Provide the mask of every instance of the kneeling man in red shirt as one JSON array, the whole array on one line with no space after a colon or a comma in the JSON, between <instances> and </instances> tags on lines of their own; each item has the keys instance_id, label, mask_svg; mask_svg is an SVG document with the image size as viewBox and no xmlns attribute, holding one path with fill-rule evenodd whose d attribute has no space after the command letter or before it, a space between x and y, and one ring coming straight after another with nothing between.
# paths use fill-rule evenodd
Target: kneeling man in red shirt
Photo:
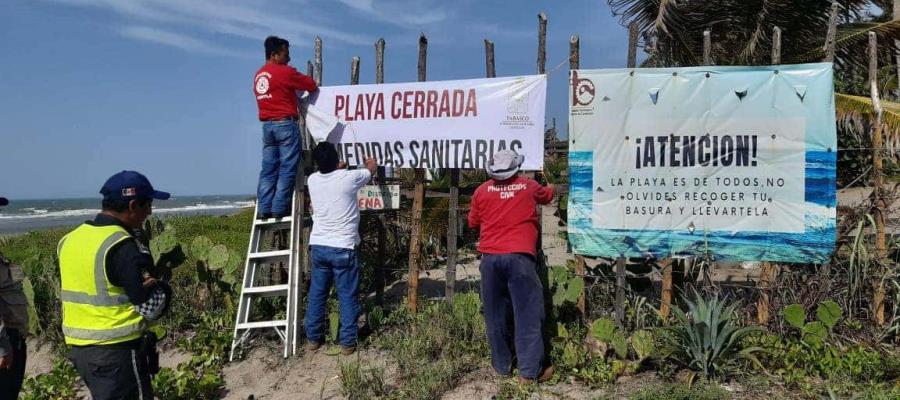
<instances>
[{"instance_id":1,"label":"kneeling man in red shirt","mask_svg":"<svg viewBox=\"0 0 900 400\"><path fill-rule=\"evenodd\" d=\"M536 205L550 203L554 194L552 185L542 186L534 180L521 177L517 174L525 158L511 150L501 150L492 157L486 169L491 179L481 185L473 194L468 222L471 228L480 227L480 241L477 249L482 255L480 269L482 281L481 293L488 338L491 348L493 368L501 375L511 375L513 357L512 350L514 346L521 381L547 380L552 376L553 368L545 366L542 327L545 316L542 285L537 273L536 252L539 219L536 210ZM508 321L511 305L515 332L510 332Z\"/></svg>"}]
</instances>

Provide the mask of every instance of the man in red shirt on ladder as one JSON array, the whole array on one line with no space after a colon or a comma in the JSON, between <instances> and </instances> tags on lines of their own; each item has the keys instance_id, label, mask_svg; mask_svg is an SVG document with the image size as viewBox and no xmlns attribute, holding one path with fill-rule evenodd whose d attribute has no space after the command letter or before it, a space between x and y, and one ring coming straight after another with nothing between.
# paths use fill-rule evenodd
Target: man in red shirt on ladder
<instances>
[{"instance_id":1,"label":"man in red shirt on ladder","mask_svg":"<svg viewBox=\"0 0 900 400\"><path fill-rule=\"evenodd\" d=\"M298 120L297 91L315 92L318 88L313 78L302 74L290 65L289 44L287 40L274 36L269 36L265 41L266 64L257 71L254 81L254 92L256 97L263 134L262 166L258 186L258 218L265 219L272 217L281 218L290 215L292 194L294 189L297 165L300 159L301 139L299 133Z\"/></svg>"},{"instance_id":2,"label":"man in red shirt on ladder","mask_svg":"<svg viewBox=\"0 0 900 400\"><path fill-rule=\"evenodd\" d=\"M482 255L480 268L481 276L481 294L488 339L491 350L493 367L500 375L511 375L514 347L519 371L519 379L523 382L543 381L552 377L553 367L544 365L544 344L542 334L544 315L543 289L537 272L536 247L539 221L535 206L550 203L554 194L553 185L541 186L537 181L517 176L525 157L511 150L501 150L491 158L486 169L491 178L476 189L472 199L468 223L471 228L481 228L478 250ZM510 307L512 311L514 331L509 330Z\"/></svg>"}]
</instances>

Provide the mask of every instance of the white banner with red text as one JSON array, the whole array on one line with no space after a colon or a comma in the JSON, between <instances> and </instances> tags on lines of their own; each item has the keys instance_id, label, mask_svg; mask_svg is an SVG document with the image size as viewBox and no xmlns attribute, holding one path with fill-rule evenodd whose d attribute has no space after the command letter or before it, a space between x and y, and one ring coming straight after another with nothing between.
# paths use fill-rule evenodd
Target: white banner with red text
<instances>
[{"instance_id":1,"label":"white banner with red text","mask_svg":"<svg viewBox=\"0 0 900 400\"><path fill-rule=\"evenodd\" d=\"M336 145L341 158L350 165L359 165L367 157L375 157L379 165L400 168L447 168L482 169L494 153L503 149L512 149L525 156L523 170L541 170L543 165L545 110L547 81L544 75L481 79L322 87L310 100L310 107L328 115L334 115L340 123L330 133L317 135Z\"/></svg>"}]
</instances>

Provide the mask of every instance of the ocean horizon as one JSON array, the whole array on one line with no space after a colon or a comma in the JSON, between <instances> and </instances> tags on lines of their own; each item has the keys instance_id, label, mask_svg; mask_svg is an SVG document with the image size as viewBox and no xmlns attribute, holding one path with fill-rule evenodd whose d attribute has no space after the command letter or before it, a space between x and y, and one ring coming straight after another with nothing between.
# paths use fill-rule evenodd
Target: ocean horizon
<instances>
[{"instance_id":1,"label":"ocean horizon","mask_svg":"<svg viewBox=\"0 0 900 400\"><path fill-rule=\"evenodd\" d=\"M36 230L70 226L74 226L92 218L100 211L101 198L60 198L58 199L10 199L10 205L0 208L0 235L25 233ZM215 195L173 196L167 201L154 201L153 214L157 216L176 215L225 215L234 213L242 209L255 206L255 195Z\"/></svg>"}]
</instances>

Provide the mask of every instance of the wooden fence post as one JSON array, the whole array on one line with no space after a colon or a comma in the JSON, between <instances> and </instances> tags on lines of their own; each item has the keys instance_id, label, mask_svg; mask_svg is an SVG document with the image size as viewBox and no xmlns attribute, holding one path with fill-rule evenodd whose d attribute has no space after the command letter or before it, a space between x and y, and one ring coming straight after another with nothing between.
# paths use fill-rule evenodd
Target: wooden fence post
<instances>
[{"instance_id":1,"label":"wooden fence post","mask_svg":"<svg viewBox=\"0 0 900 400\"><path fill-rule=\"evenodd\" d=\"M771 262L766 261L762 263L758 283L759 296L757 300L757 321L759 325L767 325L771 316L770 309L770 290L777 277L779 267ZM781 58L781 30L778 26L773 29L773 37L771 61L772 65L779 65Z\"/></svg>"},{"instance_id":2,"label":"wooden fence post","mask_svg":"<svg viewBox=\"0 0 900 400\"><path fill-rule=\"evenodd\" d=\"M351 60L351 68L350 85L357 85L359 82L360 60L359 56L354 56Z\"/></svg>"},{"instance_id":3,"label":"wooden fence post","mask_svg":"<svg viewBox=\"0 0 900 400\"><path fill-rule=\"evenodd\" d=\"M772 48L771 65L781 65L781 52L782 42L781 44L782 33L781 28L777 26L773 28L773 41Z\"/></svg>"},{"instance_id":4,"label":"wooden fence post","mask_svg":"<svg viewBox=\"0 0 900 400\"><path fill-rule=\"evenodd\" d=\"M542 75L546 73L546 47L547 25L547 17L542 11L537 15L539 24L538 31L537 69L537 74ZM536 245L537 263L540 271L544 271L547 267L543 251L542 228L542 208L539 204L536 208L538 220L538 236ZM536 174L531 174L531 177L536 177Z\"/></svg>"},{"instance_id":5,"label":"wooden fence post","mask_svg":"<svg viewBox=\"0 0 900 400\"><path fill-rule=\"evenodd\" d=\"M387 244L386 239L386 219L383 213L378 215L379 223L377 240L378 252L378 258L375 273L375 285L376 301L378 305L383 305L383 296L385 284L385 253ZM384 63L383 63L385 44L385 40L381 37L375 44L375 64L376 68L375 83L380 84L384 83ZM384 177L385 168L379 166L378 171L378 177Z\"/></svg>"},{"instance_id":6,"label":"wooden fence post","mask_svg":"<svg viewBox=\"0 0 900 400\"><path fill-rule=\"evenodd\" d=\"M571 80L571 72L580 68L580 39L578 35L572 35L570 39L569 57L570 75ZM576 302L576 306L580 313L583 321L587 321L587 312L585 292L583 289ZM586 262L582 255L576 255L575 271L576 275L583 277L585 276Z\"/></svg>"},{"instance_id":7,"label":"wooden fence post","mask_svg":"<svg viewBox=\"0 0 900 400\"><path fill-rule=\"evenodd\" d=\"M709 66L713 64L711 52L711 29L706 29L703 33L703 65Z\"/></svg>"},{"instance_id":8,"label":"wooden fence post","mask_svg":"<svg viewBox=\"0 0 900 400\"><path fill-rule=\"evenodd\" d=\"M315 39L314 59L315 73L314 79L319 86L323 80L323 75L322 77L323 69L323 47L322 40L318 35Z\"/></svg>"},{"instance_id":9,"label":"wooden fence post","mask_svg":"<svg viewBox=\"0 0 900 400\"><path fill-rule=\"evenodd\" d=\"M616 283L615 288L615 320L620 329L624 328L625 308L626 260L623 253L616 259L615 270ZM627 68L636 68L636 53L638 37L638 29L636 23L633 22L629 24L629 36L627 60Z\"/></svg>"},{"instance_id":10,"label":"wooden fence post","mask_svg":"<svg viewBox=\"0 0 900 400\"><path fill-rule=\"evenodd\" d=\"M826 41L824 46L825 54L825 62L833 62L835 57L835 44L838 21L839 4L837 0L832 0L829 21L826 36Z\"/></svg>"},{"instance_id":11,"label":"wooden fence post","mask_svg":"<svg viewBox=\"0 0 900 400\"><path fill-rule=\"evenodd\" d=\"M877 40L875 32L869 31L868 36L869 80L870 94L875 114L874 131L872 137L872 148L873 166L872 171L874 183L873 194L874 205L873 216L875 223L875 245L876 261L879 273L876 277L875 289L873 299L873 308L875 321L879 327L885 325L885 289L882 279L883 261L886 256L885 217L885 205L883 167L883 136L883 112L879 97L877 75L878 63Z\"/></svg>"},{"instance_id":12,"label":"wooden fence post","mask_svg":"<svg viewBox=\"0 0 900 400\"><path fill-rule=\"evenodd\" d=\"M542 11L538 15L539 28L538 31L538 42L537 65L537 74L544 74L546 65L546 47L547 25L547 17Z\"/></svg>"},{"instance_id":13,"label":"wooden fence post","mask_svg":"<svg viewBox=\"0 0 900 400\"><path fill-rule=\"evenodd\" d=\"M421 168L415 168L415 184L412 215L409 260L408 308L414 313L417 309L417 297L419 274L419 267L421 248L422 220L425 192L425 171ZM418 64L418 82L426 81L427 39L423 33L419 39Z\"/></svg>"},{"instance_id":14,"label":"wooden fence post","mask_svg":"<svg viewBox=\"0 0 900 400\"><path fill-rule=\"evenodd\" d=\"M629 24L628 30L629 34L628 39L627 62L627 68L635 68L636 66L637 45L638 39L638 30L637 25L634 21Z\"/></svg>"}]
</instances>

